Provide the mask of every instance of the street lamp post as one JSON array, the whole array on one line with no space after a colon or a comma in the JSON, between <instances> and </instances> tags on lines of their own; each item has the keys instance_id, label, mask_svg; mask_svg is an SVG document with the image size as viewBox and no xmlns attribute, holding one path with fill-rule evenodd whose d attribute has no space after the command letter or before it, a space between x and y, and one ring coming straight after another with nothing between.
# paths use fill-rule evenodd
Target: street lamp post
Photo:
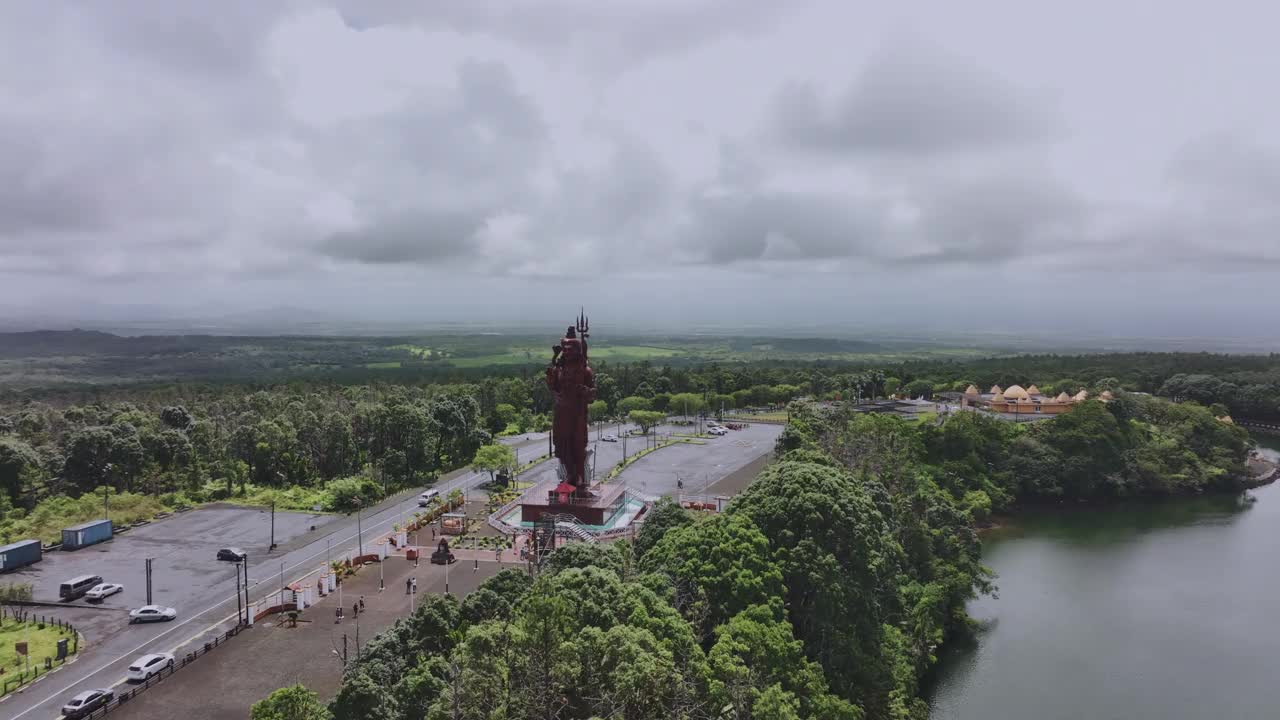
<instances>
[{"instance_id":1,"label":"street lamp post","mask_svg":"<svg viewBox=\"0 0 1280 720\"><path fill-rule=\"evenodd\" d=\"M271 533L269 550L273 550L277 547L274 539L275 511L276 501L273 499L271 503L271 524L270 522Z\"/></svg>"},{"instance_id":2,"label":"street lamp post","mask_svg":"<svg viewBox=\"0 0 1280 720\"><path fill-rule=\"evenodd\" d=\"M358 555L363 557L362 533L361 504L359 500L357 500L357 511L358 533Z\"/></svg>"},{"instance_id":3,"label":"street lamp post","mask_svg":"<svg viewBox=\"0 0 1280 720\"><path fill-rule=\"evenodd\" d=\"M251 624L251 613L252 611L249 602L249 586L248 563L247 554L244 557L244 600L246 624Z\"/></svg>"}]
</instances>

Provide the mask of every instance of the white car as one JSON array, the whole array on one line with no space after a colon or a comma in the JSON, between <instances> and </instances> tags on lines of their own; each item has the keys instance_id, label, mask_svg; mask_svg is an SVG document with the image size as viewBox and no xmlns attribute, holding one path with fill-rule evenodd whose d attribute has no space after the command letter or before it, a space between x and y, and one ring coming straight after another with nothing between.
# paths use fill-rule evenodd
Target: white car
<instances>
[{"instance_id":1,"label":"white car","mask_svg":"<svg viewBox=\"0 0 1280 720\"><path fill-rule=\"evenodd\" d=\"M429 489L420 494L417 504L421 507L427 507L439 500L439 490L435 489Z\"/></svg>"},{"instance_id":2,"label":"white car","mask_svg":"<svg viewBox=\"0 0 1280 720\"><path fill-rule=\"evenodd\" d=\"M148 605L129 611L130 623L154 622L159 621L170 621L176 618L176 609L154 605Z\"/></svg>"},{"instance_id":3,"label":"white car","mask_svg":"<svg viewBox=\"0 0 1280 720\"><path fill-rule=\"evenodd\" d=\"M707 432L713 435L720 436L726 435L729 431L725 428L721 427L714 427L708 428Z\"/></svg>"},{"instance_id":4,"label":"white car","mask_svg":"<svg viewBox=\"0 0 1280 720\"><path fill-rule=\"evenodd\" d=\"M618 437L613 434L609 434L601 437L600 440L604 442L618 442Z\"/></svg>"},{"instance_id":5,"label":"white car","mask_svg":"<svg viewBox=\"0 0 1280 720\"><path fill-rule=\"evenodd\" d=\"M173 654L163 653L154 653L139 657L128 667L128 679L132 681L144 682L160 672L166 668L172 670L175 660Z\"/></svg>"},{"instance_id":6,"label":"white car","mask_svg":"<svg viewBox=\"0 0 1280 720\"><path fill-rule=\"evenodd\" d=\"M122 592L124 588L121 584L113 583L101 583L96 585L85 593L86 600L101 600L111 595Z\"/></svg>"}]
</instances>

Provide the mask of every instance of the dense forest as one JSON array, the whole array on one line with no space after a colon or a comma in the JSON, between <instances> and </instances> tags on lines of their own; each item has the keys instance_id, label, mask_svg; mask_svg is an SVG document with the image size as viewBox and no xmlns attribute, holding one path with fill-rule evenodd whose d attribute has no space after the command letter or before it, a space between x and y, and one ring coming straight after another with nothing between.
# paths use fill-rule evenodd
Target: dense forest
<instances>
[{"instance_id":1,"label":"dense forest","mask_svg":"<svg viewBox=\"0 0 1280 720\"><path fill-rule=\"evenodd\" d=\"M992 513L1026 502L1165 495L1244 487L1248 435L1203 407L1124 393L1112 402L1089 401L1050 421L1020 425L973 413L957 413L932 424L805 402L791 403L791 421L778 441L777 460L721 515L697 519L671 503L657 504L634 542L570 545L557 550L537 578L507 569L460 602L451 597L431 597L414 615L376 638L346 670L341 690L328 706L299 686L282 690L255 706L253 718L267 720L285 706L306 708L305 717L345 720L406 720L470 718L816 718L927 719L919 685L947 638L970 630L965 601L993 589L991 573L981 565L977 527Z\"/></svg>"},{"instance_id":2,"label":"dense forest","mask_svg":"<svg viewBox=\"0 0 1280 720\"><path fill-rule=\"evenodd\" d=\"M276 502L282 507L345 510L402 488L430 483L439 473L467 465L480 447L499 435L545 430L552 402L541 373L527 372L450 384L342 384L302 381L274 385L190 384L25 390L0 400L0 540L10 541L35 535L52 541L63 524L97 515L107 492L118 522L141 518L176 505L227 499L255 503ZM786 402L802 393L801 387L782 381L796 379L795 370L747 368L696 373L642 363L615 366L600 362L597 377L600 398L592 407L593 421L641 410L682 412Z\"/></svg>"},{"instance_id":3,"label":"dense forest","mask_svg":"<svg viewBox=\"0 0 1280 720\"><path fill-rule=\"evenodd\" d=\"M249 384L235 381L27 387L0 394L0 541L36 535L53 540L60 523L93 517L105 491L123 522L177 505L231 498L241 502L278 502L282 507L348 510L354 501L429 482L439 473L468 464L477 448L499 435L545 429L551 402L537 368L505 366L469 369L446 383L435 373L408 374L400 382L342 382L302 378ZM857 399L901 394L915 397L991 384L1037 383L1043 391L1132 390L1197 401L1241 418L1280 418L1280 357L1155 353L1089 356L1023 356L960 362L918 361L873 367L831 362L713 363L693 366L595 361L600 400L591 408L593 421L641 410L678 413L766 406L802 397ZM1032 433L1013 440L1035 451L1022 454L1053 466L1057 460ZM66 338L58 334L47 351L58 352ZM177 340L168 340L176 353L191 349ZM116 343L114 336L96 337L101 343ZM988 494L998 506L1001 492Z\"/></svg>"}]
</instances>

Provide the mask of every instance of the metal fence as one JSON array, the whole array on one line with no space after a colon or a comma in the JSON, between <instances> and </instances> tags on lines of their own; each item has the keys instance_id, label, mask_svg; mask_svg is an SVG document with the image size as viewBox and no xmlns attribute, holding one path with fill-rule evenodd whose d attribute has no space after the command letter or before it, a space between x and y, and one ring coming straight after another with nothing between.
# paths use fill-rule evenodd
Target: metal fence
<instances>
[{"instance_id":1,"label":"metal fence","mask_svg":"<svg viewBox=\"0 0 1280 720\"><path fill-rule=\"evenodd\" d=\"M180 657L175 657L174 663L171 667L167 666L143 682L132 685L123 690L104 706L85 716L86 719L101 718L125 704L130 700L171 675L236 635L245 627L241 625L237 625L223 634L216 636L211 640L204 642L202 646Z\"/></svg>"},{"instance_id":2,"label":"metal fence","mask_svg":"<svg viewBox=\"0 0 1280 720\"><path fill-rule=\"evenodd\" d=\"M40 676L60 667L68 661L78 652L79 634L73 625L57 618L29 615L25 621L36 623L41 627L51 626L70 633L69 641L70 646L67 650L67 656L60 658L46 657L41 661L34 664L28 669L18 669L15 675L0 675L3 680L0 684L0 697L7 695L12 691L38 679Z\"/></svg>"}]
</instances>

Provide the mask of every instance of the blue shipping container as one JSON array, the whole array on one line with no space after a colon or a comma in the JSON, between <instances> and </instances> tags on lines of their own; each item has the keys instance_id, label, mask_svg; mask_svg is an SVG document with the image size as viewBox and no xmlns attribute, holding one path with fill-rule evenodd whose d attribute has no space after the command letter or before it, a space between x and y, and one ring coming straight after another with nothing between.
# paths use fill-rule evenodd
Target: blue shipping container
<instances>
[{"instance_id":1,"label":"blue shipping container","mask_svg":"<svg viewBox=\"0 0 1280 720\"><path fill-rule=\"evenodd\" d=\"M38 562L42 559L42 547L39 540L31 539L14 543L0 547L0 571L8 571Z\"/></svg>"},{"instance_id":2,"label":"blue shipping container","mask_svg":"<svg viewBox=\"0 0 1280 720\"><path fill-rule=\"evenodd\" d=\"M84 523L73 527L62 529L62 549L67 550L73 550L91 545L111 539L113 532L113 528L110 520L104 519Z\"/></svg>"}]
</instances>

